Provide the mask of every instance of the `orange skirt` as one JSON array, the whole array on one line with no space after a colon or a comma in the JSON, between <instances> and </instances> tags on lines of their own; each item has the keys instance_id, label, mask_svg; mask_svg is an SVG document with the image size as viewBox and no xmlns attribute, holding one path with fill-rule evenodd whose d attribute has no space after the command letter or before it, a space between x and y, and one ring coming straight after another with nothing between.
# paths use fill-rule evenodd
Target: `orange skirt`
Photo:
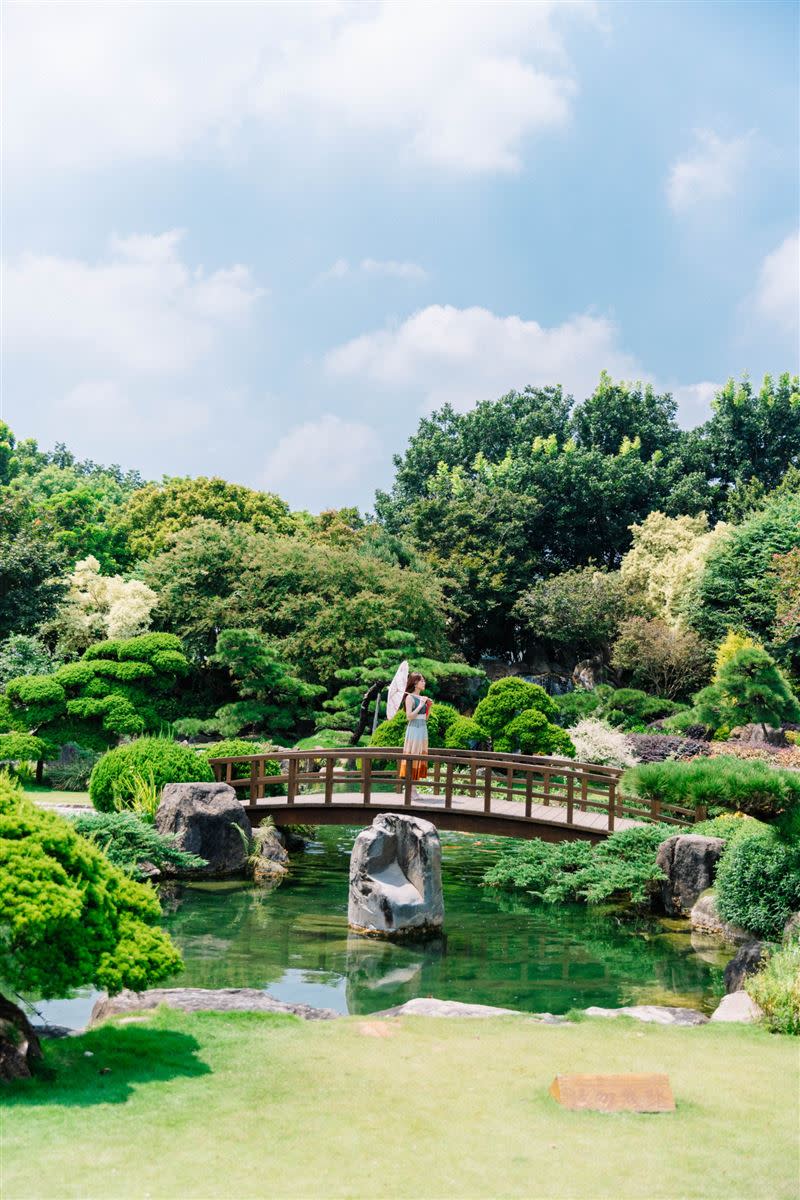
<instances>
[{"instance_id":1,"label":"orange skirt","mask_svg":"<svg viewBox=\"0 0 800 1200\"><path fill-rule=\"evenodd\" d=\"M426 754L428 750L428 735L427 722L423 719L412 719L407 726L403 749L406 754L414 754L419 755ZM411 762L411 778L415 781L426 778L428 766L425 760ZM407 760L401 760L399 766L399 778L406 778Z\"/></svg>"},{"instance_id":2,"label":"orange skirt","mask_svg":"<svg viewBox=\"0 0 800 1200\"><path fill-rule=\"evenodd\" d=\"M427 777L428 766L427 762L421 761L415 761L411 763L411 776L412 780L417 781ZM399 778L405 778L407 762L404 758L400 763L399 768Z\"/></svg>"}]
</instances>

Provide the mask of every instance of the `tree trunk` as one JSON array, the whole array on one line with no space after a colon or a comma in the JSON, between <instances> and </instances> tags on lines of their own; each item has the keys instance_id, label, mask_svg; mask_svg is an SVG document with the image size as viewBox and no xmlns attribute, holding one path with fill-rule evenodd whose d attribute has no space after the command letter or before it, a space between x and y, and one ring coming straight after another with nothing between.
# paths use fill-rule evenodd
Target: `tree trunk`
<instances>
[{"instance_id":1,"label":"tree trunk","mask_svg":"<svg viewBox=\"0 0 800 1200\"><path fill-rule=\"evenodd\" d=\"M20 1078L27 1078L31 1075L33 1062L42 1057L42 1053L39 1039L23 1010L0 993L0 1082L5 1082Z\"/></svg>"},{"instance_id":2,"label":"tree trunk","mask_svg":"<svg viewBox=\"0 0 800 1200\"><path fill-rule=\"evenodd\" d=\"M38 759L36 765L36 784L41 786L43 779L44 759Z\"/></svg>"},{"instance_id":3,"label":"tree trunk","mask_svg":"<svg viewBox=\"0 0 800 1200\"><path fill-rule=\"evenodd\" d=\"M357 745L359 740L367 727L369 720L369 708L371 703L380 693L385 685L382 681L372 684L363 696L360 708L358 724L352 736L351 745Z\"/></svg>"}]
</instances>

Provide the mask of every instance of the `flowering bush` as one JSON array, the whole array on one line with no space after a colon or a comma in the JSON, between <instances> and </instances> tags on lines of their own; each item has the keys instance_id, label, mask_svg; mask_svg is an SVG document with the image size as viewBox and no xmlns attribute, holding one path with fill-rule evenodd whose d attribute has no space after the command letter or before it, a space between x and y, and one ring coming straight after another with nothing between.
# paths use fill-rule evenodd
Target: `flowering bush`
<instances>
[{"instance_id":1,"label":"flowering bush","mask_svg":"<svg viewBox=\"0 0 800 1200\"><path fill-rule=\"evenodd\" d=\"M577 758L583 762L622 768L634 766L639 760L633 751L626 735L603 721L586 717L567 731L575 747Z\"/></svg>"}]
</instances>

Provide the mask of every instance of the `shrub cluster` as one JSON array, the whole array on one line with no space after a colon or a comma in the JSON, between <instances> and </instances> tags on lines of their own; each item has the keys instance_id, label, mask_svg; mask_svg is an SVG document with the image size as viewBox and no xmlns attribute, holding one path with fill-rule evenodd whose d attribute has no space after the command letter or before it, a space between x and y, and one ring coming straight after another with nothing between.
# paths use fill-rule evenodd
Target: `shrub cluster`
<instances>
[{"instance_id":1,"label":"shrub cluster","mask_svg":"<svg viewBox=\"0 0 800 1200\"><path fill-rule=\"evenodd\" d=\"M121 804L131 800L144 779L159 790L169 782L213 781L213 772L206 759L193 750L166 738L155 737L138 739L109 751L101 757L92 770L89 785L89 792L92 803L97 811L112 812Z\"/></svg>"},{"instance_id":2,"label":"shrub cluster","mask_svg":"<svg viewBox=\"0 0 800 1200\"><path fill-rule=\"evenodd\" d=\"M769 952L765 966L756 974L746 977L745 988L750 996L764 1010L766 1026L777 1033L800 1035L800 942L796 941Z\"/></svg>"},{"instance_id":3,"label":"shrub cluster","mask_svg":"<svg viewBox=\"0 0 800 1200\"><path fill-rule=\"evenodd\" d=\"M147 879L147 872L141 868L143 863L149 863L159 869L170 866L185 870L199 869L206 865L206 860L196 855L179 850L174 842L174 838L160 834L148 823L131 812L118 812L112 813L92 812L78 817L74 822L75 832L90 840L101 849L112 864L135 879Z\"/></svg>"},{"instance_id":4,"label":"shrub cluster","mask_svg":"<svg viewBox=\"0 0 800 1200\"><path fill-rule=\"evenodd\" d=\"M574 745L578 759L582 762L623 768L634 766L639 759L632 749L630 737L621 731L613 728L605 722L588 717L581 720L568 731Z\"/></svg>"},{"instance_id":5,"label":"shrub cluster","mask_svg":"<svg viewBox=\"0 0 800 1200\"><path fill-rule=\"evenodd\" d=\"M662 762L668 759L680 759L685 760L709 755L711 751L708 742L687 737L683 738L653 733L629 733L626 738L635 759L642 763Z\"/></svg>"},{"instance_id":6,"label":"shrub cluster","mask_svg":"<svg viewBox=\"0 0 800 1200\"><path fill-rule=\"evenodd\" d=\"M276 751L272 743L250 741L238 738L231 738L203 746L197 753L206 765L211 758L259 754ZM264 761L264 775L277 775L282 773L279 758L271 758ZM248 763L234 764L232 773L234 779L249 778L251 769ZM281 784L265 786L265 795L281 794L282 789Z\"/></svg>"},{"instance_id":7,"label":"shrub cluster","mask_svg":"<svg viewBox=\"0 0 800 1200\"><path fill-rule=\"evenodd\" d=\"M706 806L710 815L723 810L736 811L763 818L788 817L800 807L800 773L776 769L761 761L748 761L729 756L696 758L689 762L674 761L644 764L626 771L622 781L622 791L637 795L646 800L689 807Z\"/></svg>"},{"instance_id":8,"label":"shrub cluster","mask_svg":"<svg viewBox=\"0 0 800 1200\"><path fill-rule=\"evenodd\" d=\"M791 913L800 909L800 843L781 838L775 829L757 828L751 835L735 837L726 848L719 864L715 883L719 913L724 920L744 928L763 939L774 939L779 937Z\"/></svg>"},{"instance_id":9,"label":"shrub cluster","mask_svg":"<svg viewBox=\"0 0 800 1200\"><path fill-rule=\"evenodd\" d=\"M61 750L60 759L47 764L47 780L52 787L59 790L77 792L87 791L92 770L99 757L95 752L73 743L67 743Z\"/></svg>"}]
</instances>

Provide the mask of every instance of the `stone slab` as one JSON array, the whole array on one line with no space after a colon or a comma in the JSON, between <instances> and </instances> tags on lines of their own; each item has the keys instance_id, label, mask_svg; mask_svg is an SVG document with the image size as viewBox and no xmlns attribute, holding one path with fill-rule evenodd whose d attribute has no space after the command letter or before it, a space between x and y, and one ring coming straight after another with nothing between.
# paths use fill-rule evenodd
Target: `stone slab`
<instances>
[{"instance_id":1,"label":"stone slab","mask_svg":"<svg viewBox=\"0 0 800 1200\"><path fill-rule=\"evenodd\" d=\"M213 989L187 988L152 989L139 993L125 990L115 996L98 1000L92 1011L88 1026L92 1027L111 1017L152 1010L162 1005L184 1011L253 1011L292 1014L305 1019L331 1019L339 1017L339 1013L330 1009L319 1009L307 1005L282 1003L262 990L245 988Z\"/></svg>"},{"instance_id":2,"label":"stone slab","mask_svg":"<svg viewBox=\"0 0 800 1200\"><path fill-rule=\"evenodd\" d=\"M584 1010L586 1016L608 1018L627 1016L648 1023L667 1025L693 1026L706 1024L709 1018L697 1010L670 1006L640 1005L617 1008L590 1007Z\"/></svg>"},{"instance_id":3,"label":"stone slab","mask_svg":"<svg viewBox=\"0 0 800 1200\"><path fill-rule=\"evenodd\" d=\"M650 1072L650 1074L580 1074L555 1076L549 1092L562 1107L572 1110L588 1110L602 1112L633 1112L646 1113L671 1112L675 1110L675 1102L668 1075Z\"/></svg>"}]
</instances>

